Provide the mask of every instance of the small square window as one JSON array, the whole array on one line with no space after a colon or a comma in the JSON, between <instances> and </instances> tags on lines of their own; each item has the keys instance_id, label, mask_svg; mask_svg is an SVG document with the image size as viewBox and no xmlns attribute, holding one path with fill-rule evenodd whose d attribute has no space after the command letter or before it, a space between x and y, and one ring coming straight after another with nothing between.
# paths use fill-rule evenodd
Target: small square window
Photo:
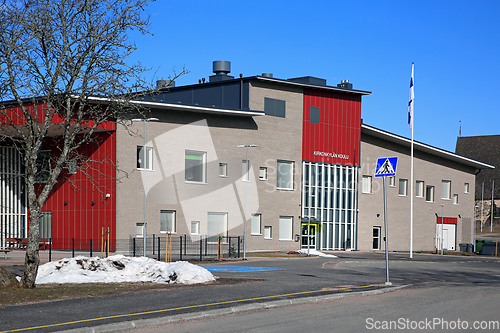
<instances>
[{"instance_id":1,"label":"small square window","mask_svg":"<svg viewBox=\"0 0 500 333\"><path fill-rule=\"evenodd\" d=\"M259 172L259 179L262 180L267 180L267 167L260 167Z\"/></svg>"},{"instance_id":2,"label":"small square window","mask_svg":"<svg viewBox=\"0 0 500 333\"><path fill-rule=\"evenodd\" d=\"M144 158L144 152L143 154L144 146L137 146L137 167L138 169L153 170L153 147L146 147L146 155Z\"/></svg>"},{"instance_id":3,"label":"small square window","mask_svg":"<svg viewBox=\"0 0 500 333\"><path fill-rule=\"evenodd\" d=\"M458 194L454 194L453 197L453 204L458 205Z\"/></svg>"},{"instance_id":4,"label":"small square window","mask_svg":"<svg viewBox=\"0 0 500 333\"><path fill-rule=\"evenodd\" d=\"M424 181L416 181L416 189L415 196L423 198L424 196Z\"/></svg>"},{"instance_id":5,"label":"small square window","mask_svg":"<svg viewBox=\"0 0 500 333\"><path fill-rule=\"evenodd\" d=\"M363 175L362 178L362 193L372 193L372 178L371 176Z\"/></svg>"},{"instance_id":6,"label":"small square window","mask_svg":"<svg viewBox=\"0 0 500 333\"><path fill-rule=\"evenodd\" d=\"M174 211L162 210L160 213L160 232L163 233L176 233L176 212Z\"/></svg>"},{"instance_id":7,"label":"small square window","mask_svg":"<svg viewBox=\"0 0 500 333\"><path fill-rule=\"evenodd\" d=\"M264 238L267 239L272 239L272 226L265 226L264 229Z\"/></svg>"},{"instance_id":8,"label":"small square window","mask_svg":"<svg viewBox=\"0 0 500 333\"><path fill-rule=\"evenodd\" d=\"M227 177L227 163L219 163L219 176L222 177Z\"/></svg>"},{"instance_id":9,"label":"small square window","mask_svg":"<svg viewBox=\"0 0 500 333\"><path fill-rule=\"evenodd\" d=\"M407 190L408 180L406 179L399 179L399 195L402 196L407 196Z\"/></svg>"},{"instance_id":10,"label":"small square window","mask_svg":"<svg viewBox=\"0 0 500 333\"><path fill-rule=\"evenodd\" d=\"M254 235L260 235L261 233L261 214L252 214L251 219L251 234Z\"/></svg>"},{"instance_id":11,"label":"small square window","mask_svg":"<svg viewBox=\"0 0 500 333\"><path fill-rule=\"evenodd\" d=\"M191 234L196 234L196 235L200 234L200 221L191 221Z\"/></svg>"}]
</instances>

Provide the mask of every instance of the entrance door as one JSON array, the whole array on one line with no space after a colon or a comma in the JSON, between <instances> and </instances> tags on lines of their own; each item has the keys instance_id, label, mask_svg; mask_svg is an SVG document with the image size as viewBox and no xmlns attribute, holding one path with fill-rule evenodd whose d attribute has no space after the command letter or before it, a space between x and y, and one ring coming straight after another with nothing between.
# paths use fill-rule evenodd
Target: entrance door
<instances>
[{"instance_id":1,"label":"entrance door","mask_svg":"<svg viewBox=\"0 0 500 333\"><path fill-rule=\"evenodd\" d=\"M455 249L456 237L455 238L456 232L456 225L454 224L444 224L442 227L441 224L437 224L436 228L436 232L437 248L439 251L441 248L441 235L442 235L443 241L443 249L446 250L454 251ZM441 226L442 228L442 233L441 232Z\"/></svg>"},{"instance_id":2,"label":"entrance door","mask_svg":"<svg viewBox=\"0 0 500 333\"><path fill-rule=\"evenodd\" d=\"M316 225L314 224L310 224L309 229L308 231L308 224L306 223L302 225L302 236L301 247L307 249L308 245L308 238L309 240L309 245L312 250L316 247Z\"/></svg>"}]
</instances>

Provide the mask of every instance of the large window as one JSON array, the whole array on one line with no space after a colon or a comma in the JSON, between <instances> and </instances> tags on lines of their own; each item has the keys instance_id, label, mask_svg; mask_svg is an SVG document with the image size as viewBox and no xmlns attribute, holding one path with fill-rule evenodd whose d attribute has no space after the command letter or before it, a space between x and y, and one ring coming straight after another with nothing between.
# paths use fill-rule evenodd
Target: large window
<instances>
[{"instance_id":1,"label":"large window","mask_svg":"<svg viewBox=\"0 0 500 333\"><path fill-rule=\"evenodd\" d=\"M284 189L293 190L294 188L294 183L293 179L294 179L293 175L294 171L294 162L292 161L278 161L277 164L277 188L280 189Z\"/></svg>"},{"instance_id":2,"label":"large window","mask_svg":"<svg viewBox=\"0 0 500 333\"><path fill-rule=\"evenodd\" d=\"M444 199L451 199L451 181L445 180L443 180L442 183L442 194L441 198Z\"/></svg>"},{"instance_id":3,"label":"large window","mask_svg":"<svg viewBox=\"0 0 500 333\"><path fill-rule=\"evenodd\" d=\"M251 219L251 234L258 235L262 234L261 233L261 214L252 214Z\"/></svg>"},{"instance_id":4,"label":"large window","mask_svg":"<svg viewBox=\"0 0 500 333\"><path fill-rule=\"evenodd\" d=\"M415 196L418 197L424 197L424 181L416 181L416 187Z\"/></svg>"},{"instance_id":5,"label":"large window","mask_svg":"<svg viewBox=\"0 0 500 333\"><path fill-rule=\"evenodd\" d=\"M37 172L35 176L35 182L39 183L43 183L47 182L48 179L50 174L51 168L51 150L42 150L38 155L36 162L37 170Z\"/></svg>"},{"instance_id":6,"label":"large window","mask_svg":"<svg viewBox=\"0 0 500 333\"><path fill-rule=\"evenodd\" d=\"M279 239L282 240L293 240L293 217L288 217L280 216L279 221Z\"/></svg>"},{"instance_id":7,"label":"large window","mask_svg":"<svg viewBox=\"0 0 500 333\"><path fill-rule=\"evenodd\" d=\"M434 202L434 186L427 185L426 188L426 201L429 202Z\"/></svg>"},{"instance_id":8,"label":"large window","mask_svg":"<svg viewBox=\"0 0 500 333\"><path fill-rule=\"evenodd\" d=\"M167 210L164 210L160 211L160 232L163 233L176 233L176 212L174 211Z\"/></svg>"},{"instance_id":9,"label":"large window","mask_svg":"<svg viewBox=\"0 0 500 333\"><path fill-rule=\"evenodd\" d=\"M146 153L144 157L144 146L137 146L137 168L140 169L153 170L153 147L146 147Z\"/></svg>"},{"instance_id":10,"label":"large window","mask_svg":"<svg viewBox=\"0 0 500 333\"><path fill-rule=\"evenodd\" d=\"M310 121L311 123L320 124L320 107L310 106Z\"/></svg>"},{"instance_id":11,"label":"large window","mask_svg":"<svg viewBox=\"0 0 500 333\"><path fill-rule=\"evenodd\" d=\"M364 175L362 178L362 192L365 193L372 193L372 178L373 177Z\"/></svg>"},{"instance_id":12,"label":"large window","mask_svg":"<svg viewBox=\"0 0 500 333\"><path fill-rule=\"evenodd\" d=\"M206 152L195 151L189 150L185 150L185 180L191 182L195 182L206 183Z\"/></svg>"},{"instance_id":13,"label":"large window","mask_svg":"<svg viewBox=\"0 0 500 333\"><path fill-rule=\"evenodd\" d=\"M220 233L223 237L227 236L228 224L227 215L229 214L222 212L208 212L207 221L207 226L208 242L217 242L217 238Z\"/></svg>"},{"instance_id":14,"label":"large window","mask_svg":"<svg viewBox=\"0 0 500 333\"><path fill-rule=\"evenodd\" d=\"M399 179L399 195L402 196L407 196L407 190L408 180L406 179Z\"/></svg>"},{"instance_id":15,"label":"large window","mask_svg":"<svg viewBox=\"0 0 500 333\"><path fill-rule=\"evenodd\" d=\"M271 98L264 97L264 111L266 115L285 118L286 108L286 103L284 100L280 100Z\"/></svg>"}]
</instances>

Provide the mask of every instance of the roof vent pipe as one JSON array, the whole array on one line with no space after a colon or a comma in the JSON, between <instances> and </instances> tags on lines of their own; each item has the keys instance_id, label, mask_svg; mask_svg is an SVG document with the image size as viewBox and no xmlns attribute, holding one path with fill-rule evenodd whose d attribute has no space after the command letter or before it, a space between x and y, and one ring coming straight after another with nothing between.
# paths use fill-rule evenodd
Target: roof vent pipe
<instances>
[{"instance_id":1,"label":"roof vent pipe","mask_svg":"<svg viewBox=\"0 0 500 333\"><path fill-rule=\"evenodd\" d=\"M221 60L217 61L213 61L213 72L217 75L226 75L230 73L231 69L231 63L228 61L224 61Z\"/></svg>"},{"instance_id":2,"label":"roof vent pipe","mask_svg":"<svg viewBox=\"0 0 500 333\"><path fill-rule=\"evenodd\" d=\"M271 78L273 78L273 74L271 73L262 73L262 77Z\"/></svg>"}]
</instances>

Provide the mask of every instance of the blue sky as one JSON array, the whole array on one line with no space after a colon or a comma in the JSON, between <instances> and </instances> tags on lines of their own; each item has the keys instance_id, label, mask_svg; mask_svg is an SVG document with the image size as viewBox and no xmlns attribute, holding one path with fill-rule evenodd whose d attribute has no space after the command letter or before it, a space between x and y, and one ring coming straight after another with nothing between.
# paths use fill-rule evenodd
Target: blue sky
<instances>
[{"instance_id":1,"label":"blue sky","mask_svg":"<svg viewBox=\"0 0 500 333\"><path fill-rule=\"evenodd\" d=\"M178 79L176 85L195 84L200 78L212 75L212 60L231 60L231 75L253 76L268 72L281 79L310 75L326 79L328 85L336 86L341 80L348 79L356 89L371 91L373 95L362 97L362 116L364 123L407 137L411 136L407 121L407 109L411 71L411 62L415 62L415 108L414 139L450 151L454 151L461 120L462 136L489 135L500 134L497 94L500 69L500 1L260 1L181 1L159 0L148 6L152 36L129 35L139 48L130 59L153 69L147 74L150 79L168 78L174 68L178 71L184 66L190 73Z\"/></svg>"}]
</instances>

